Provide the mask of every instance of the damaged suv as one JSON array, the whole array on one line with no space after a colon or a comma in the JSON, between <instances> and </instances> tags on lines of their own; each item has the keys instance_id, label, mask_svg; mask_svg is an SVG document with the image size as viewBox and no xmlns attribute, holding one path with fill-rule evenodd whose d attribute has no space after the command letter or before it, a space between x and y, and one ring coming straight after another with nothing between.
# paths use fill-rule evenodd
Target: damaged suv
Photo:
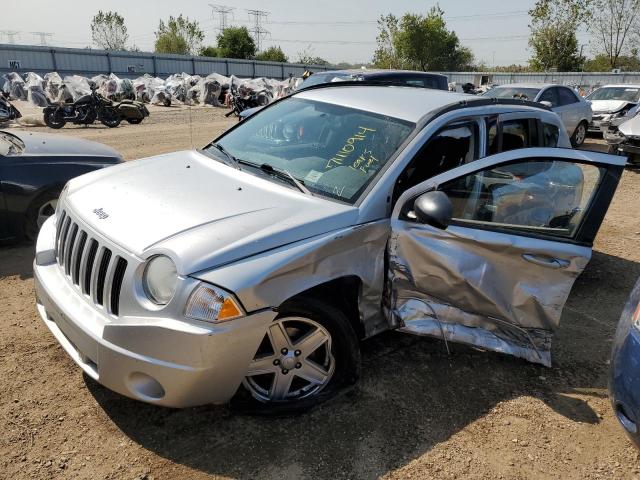
<instances>
[{"instance_id":1,"label":"damaged suv","mask_svg":"<svg viewBox=\"0 0 640 480\"><path fill-rule=\"evenodd\" d=\"M558 116L542 105L524 101L480 98L434 90L358 84L310 88L278 101L231 129L201 150L173 153L135 161L71 180L60 197L56 214L44 225L38 238L34 272L38 310L53 335L86 374L116 392L145 402L174 407L227 402L238 392L265 408L303 408L321 401L357 379L359 372L359 341L389 329L463 343L549 365L552 336L573 283L590 259L592 243L616 188L624 164L621 157L569 149L569 139Z\"/></svg>"}]
</instances>

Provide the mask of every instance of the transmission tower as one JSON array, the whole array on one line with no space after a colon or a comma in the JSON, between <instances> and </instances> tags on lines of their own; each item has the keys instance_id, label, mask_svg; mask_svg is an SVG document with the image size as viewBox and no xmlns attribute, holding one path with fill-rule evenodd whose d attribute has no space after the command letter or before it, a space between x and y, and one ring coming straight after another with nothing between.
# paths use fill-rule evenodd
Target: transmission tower
<instances>
[{"instance_id":1,"label":"transmission tower","mask_svg":"<svg viewBox=\"0 0 640 480\"><path fill-rule=\"evenodd\" d=\"M15 44L15 40L18 35L19 37L19 31L6 30L2 30L0 33L2 36L6 37L9 44Z\"/></svg>"},{"instance_id":2,"label":"transmission tower","mask_svg":"<svg viewBox=\"0 0 640 480\"><path fill-rule=\"evenodd\" d=\"M218 15L219 20L219 24L218 31L221 32L227 28L228 24L227 19L229 14L233 15L232 12L236 9L233 7L229 7L224 5L210 4L209 5L212 9L213 16Z\"/></svg>"},{"instance_id":3,"label":"transmission tower","mask_svg":"<svg viewBox=\"0 0 640 480\"><path fill-rule=\"evenodd\" d=\"M250 18L253 17L253 21L254 25L251 31L258 51L262 50L261 49L261 43L262 39L266 37L270 32L263 28L263 21L266 19L270 12L259 10L254 10L246 9L247 12Z\"/></svg>"},{"instance_id":4,"label":"transmission tower","mask_svg":"<svg viewBox=\"0 0 640 480\"><path fill-rule=\"evenodd\" d=\"M53 36L53 34L52 33L44 32L31 32L35 37L39 37L40 41L39 45L46 46L47 44L47 38L49 38Z\"/></svg>"}]
</instances>

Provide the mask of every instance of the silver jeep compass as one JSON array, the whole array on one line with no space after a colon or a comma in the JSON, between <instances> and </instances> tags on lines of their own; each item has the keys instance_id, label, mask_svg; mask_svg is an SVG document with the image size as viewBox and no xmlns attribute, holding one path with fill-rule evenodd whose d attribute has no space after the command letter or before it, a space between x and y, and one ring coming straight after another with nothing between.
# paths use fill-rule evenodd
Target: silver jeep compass
<instances>
[{"instance_id":1,"label":"silver jeep compass","mask_svg":"<svg viewBox=\"0 0 640 480\"><path fill-rule=\"evenodd\" d=\"M550 366L551 340L572 285L590 259L592 243L617 186L625 162L622 157L572 150L559 117L544 106L524 101L487 99L404 86L333 85L307 89L273 104L233 128L201 150L180 152L134 161L73 179L62 193L56 214L44 224L38 239L35 272L38 309L46 325L74 361L92 378L120 394L155 404L176 407L227 402L242 388L244 396L269 408L301 407L316 404L357 379L359 371L359 341L389 329L464 343Z\"/></svg>"}]
</instances>

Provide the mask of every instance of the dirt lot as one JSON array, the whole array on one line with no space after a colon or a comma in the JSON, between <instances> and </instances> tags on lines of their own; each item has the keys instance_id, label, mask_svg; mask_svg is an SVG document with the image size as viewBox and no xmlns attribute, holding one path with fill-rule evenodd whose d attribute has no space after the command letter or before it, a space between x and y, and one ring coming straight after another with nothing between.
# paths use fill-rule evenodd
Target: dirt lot
<instances>
[{"instance_id":1,"label":"dirt lot","mask_svg":"<svg viewBox=\"0 0 640 480\"><path fill-rule=\"evenodd\" d=\"M273 478L440 478L509 479L532 478L592 479L640 478L640 458L614 419L607 396L606 379L612 335L624 301L640 271L640 220L635 209L640 187L640 175L627 170L597 240L593 260L575 286L564 312L554 348L554 368L548 369L499 355L458 347L448 356L441 342L389 332L363 344L363 375L358 388L306 415L284 419L258 418L235 414L224 406L172 411L132 401L111 392L82 375L38 318L34 305L32 273L32 244L0 248L0 478L24 479ZM125 125L119 129L68 127L58 133L102 141L120 150L127 160L200 145L231 124L218 108L174 109L153 111L151 119L140 126ZM194 122L193 139L189 131L189 114ZM600 148L592 138L589 146ZM40 127L29 130L50 131Z\"/></svg>"}]
</instances>

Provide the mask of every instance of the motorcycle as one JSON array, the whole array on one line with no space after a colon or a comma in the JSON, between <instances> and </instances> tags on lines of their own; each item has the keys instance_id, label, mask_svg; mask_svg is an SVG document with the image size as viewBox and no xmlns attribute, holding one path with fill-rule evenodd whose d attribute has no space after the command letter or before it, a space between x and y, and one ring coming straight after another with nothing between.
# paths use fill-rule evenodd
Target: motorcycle
<instances>
[{"instance_id":1,"label":"motorcycle","mask_svg":"<svg viewBox=\"0 0 640 480\"><path fill-rule=\"evenodd\" d=\"M21 113L17 109L16 107L11 104L9 97L9 93L0 90L0 123L18 119L22 117Z\"/></svg>"},{"instance_id":2,"label":"motorcycle","mask_svg":"<svg viewBox=\"0 0 640 480\"><path fill-rule=\"evenodd\" d=\"M113 105L111 101L102 96L97 93L95 85L92 85L90 93L81 97L75 102L67 104L51 104L43 109L44 123L51 128L56 129L63 128L68 121L74 124L85 125L93 124L97 119L104 125L110 128L114 128L120 125L122 118L117 109Z\"/></svg>"},{"instance_id":3,"label":"motorcycle","mask_svg":"<svg viewBox=\"0 0 640 480\"><path fill-rule=\"evenodd\" d=\"M235 114L242 121L241 113L245 110L257 107L262 107L269 104L269 97L266 91L255 92L240 86L237 90L235 86L230 86L230 97L229 101L231 108L231 110L225 114L225 118Z\"/></svg>"}]
</instances>

